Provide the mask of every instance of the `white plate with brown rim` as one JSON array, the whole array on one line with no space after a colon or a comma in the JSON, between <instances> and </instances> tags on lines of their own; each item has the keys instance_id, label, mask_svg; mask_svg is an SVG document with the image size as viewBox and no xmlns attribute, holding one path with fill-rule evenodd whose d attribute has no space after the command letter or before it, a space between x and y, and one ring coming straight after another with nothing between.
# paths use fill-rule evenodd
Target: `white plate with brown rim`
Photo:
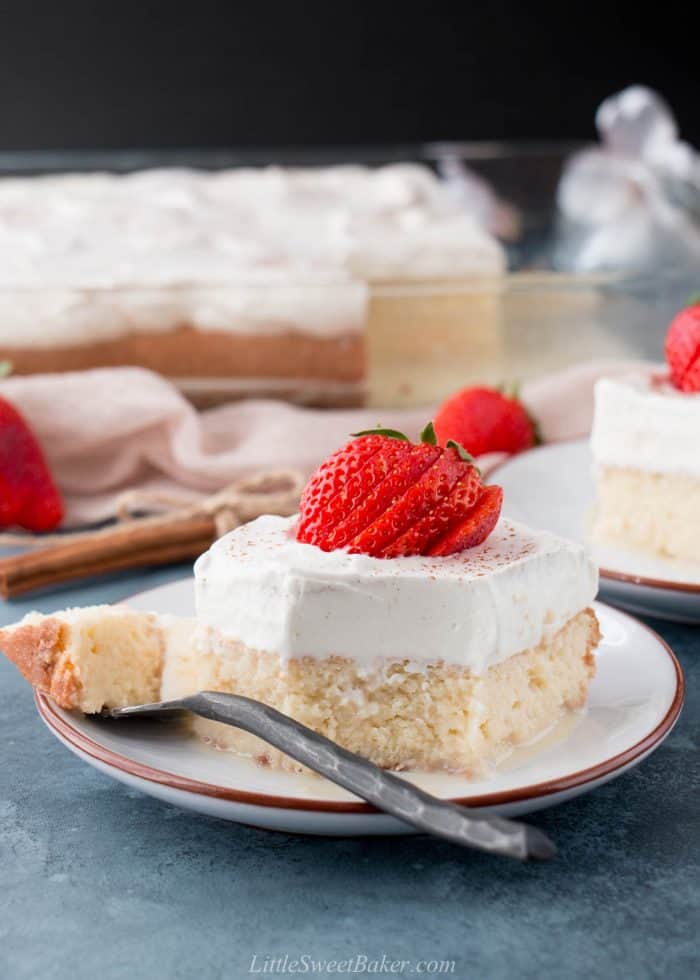
<instances>
[{"instance_id":1,"label":"white plate with brown rim","mask_svg":"<svg viewBox=\"0 0 700 980\"><path fill-rule=\"evenodd\" d=\"M681 711L684 689L682 672L673 653L660 637L636 619L601 603L594 604L604 635L596 656L597 668L585 710L568 717L558 728L530 747L516 750L489 778L472 781L449 773L403 773L405 777L438 795L491 814L518 815L561 803L609 781L642 761L670 732ZM49 697L36 694L38 712L53 734L81 759L107 775L166 802L204 814L275 830L313 834L352 835L408 833L411 829L319 777L289 773L261 767L251 760L207 746L182 726L150 721L108 722L59 709ZM191 578L144 592L128 601L133 608L187 616L193 612L193 583Z\"/></svg>"}]
</instances>

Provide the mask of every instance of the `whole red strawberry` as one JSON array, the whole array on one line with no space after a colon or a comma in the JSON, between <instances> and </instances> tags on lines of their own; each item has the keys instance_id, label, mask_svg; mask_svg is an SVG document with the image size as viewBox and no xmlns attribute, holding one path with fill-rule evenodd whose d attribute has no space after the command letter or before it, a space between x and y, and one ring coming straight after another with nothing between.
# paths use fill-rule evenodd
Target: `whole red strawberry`
<instances>
[{"instance_id":1,"label":"whole red strawberry","mask_svg":"<svg viewBox=\"0 0 700 980\"><path fill-rule=\"evenodd\" d=\"M681 311L671 322L665 341L665 353L673 383L680 391L691 393L700 391L700 301Z\"/></svg>"},{"instance_id":2,"label":"whole red strawberry","mask_svg":"<svg viewBox=\"0 0 700 980\"><path fill-rule=\"evenodd\" d=\"M344 548L350 552L385 558L415 555L447 556L482 543L496 526L502 503L502 489L496 486L485 486L471 456L457 443L451 441L443 448L437 445L432 422L422 431L420 444L411 444L402 433L386 429L357 433L353 440L323 463L311 478L302 495L296 539L327 551Z\"/></svg>"},{"instance_id":3,"label":"whole red strawberry","mask_svg":"<svg viewBox=\"0 0 700 980\"><path fill-rule=\"evenodd\" d=\"M0 527L20 526L34 532L42 532L54 529L60 522L63 516L63 504L46 462L43 452L28 424L17 410L4 399L0 398Z\"/></svg>"},{"instance_id":4,"label":"whole red strawberry","mask_svg":"<svg viewBox=\"0 0 700 980\"><path fill-rule=\"evenodd\" d=\"M520 401L513 395L508 395L497 389L486 387L468 387L454 394L443 403L434 421L438 442L445 446L449 440L457 441L475 456L498 451L513 454L532 447L538 441L536 426Z\"/></svg>"}]
</instances>

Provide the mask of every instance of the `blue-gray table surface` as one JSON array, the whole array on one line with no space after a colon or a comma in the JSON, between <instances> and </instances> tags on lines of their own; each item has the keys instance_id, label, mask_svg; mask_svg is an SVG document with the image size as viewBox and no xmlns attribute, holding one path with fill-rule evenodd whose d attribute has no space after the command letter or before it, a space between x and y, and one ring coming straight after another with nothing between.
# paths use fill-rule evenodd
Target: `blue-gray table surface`
<instances>
[{"instance_id":1,"label":"blue-gray table surface","mask_svg":"<svg viewBox=\"0 0 700 980\"><path fill-rule=\"evenodd\" d=\"M454 960L453 976L469 978L598 977L697 977L700 973L700 827L699 812L700 628L650 621L677 653L688 681L686 705L678 725L662 747L638 767L593 793L529 818L556 838L561 854L551 863L526 865L465 851L425 837L330 839L270 833L185 812L132 791L82 763L51 736L35 712L31 690L9 663L0 659L0 980L99 977L234 978L267 974L265 957L300 959L299 968L311 970L312 961L355 959L354 966L387 970L392 960L409 960L404 976L431 960ZM33 607L48 612L64 606L113 601L188 573L182 566L109 579L0 605L0 625L15 620ZM321 964L317 976L331 975L332 968Z\"/></svg>"}]
</instances>

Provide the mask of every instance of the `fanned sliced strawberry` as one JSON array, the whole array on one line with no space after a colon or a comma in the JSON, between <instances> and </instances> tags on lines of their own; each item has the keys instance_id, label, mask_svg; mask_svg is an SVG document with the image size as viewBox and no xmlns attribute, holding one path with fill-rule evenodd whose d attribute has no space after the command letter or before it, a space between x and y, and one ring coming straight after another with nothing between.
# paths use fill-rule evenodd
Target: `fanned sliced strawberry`
<instances>
[{"instance_id":1,"label":"fanned sliced strawberry","mask_svg":"<svg viewBox=\"0 0 700 980\"><path fill-rule=\"evenodd\" d=\"M379 558L390 558L418 554L449 553L481 542L497 521L502 497L500 488L484 488L472 458L459 444L450 440L445 448L437 446L434 428L431 422L424 430L419 444L412 444L399 432L384 429L360 433L357 438L325 462L311 479L302 497L296 537L301 542L329 551L341 548Z\"/></svg>"},{"instance_id":2,"label":"fanned sliced strawberry","mask_svg":"<svg viewBox=\"0 0 700 980\"><path fill-rule=\"evenodd\" d=\"M380 517L350 542L349 551L380 556L387 546L425 516L447 497L464 472L464 464L454 449L450 448L443 451L436 461L405 494L397 499Z\"/></svg>"},{"instance_id":3,"label":"fanned sliced strawberry","mask_svg":"<svg viewBox=\"0 0 700 980\"><path fill-rule=\"evenodd\" d=\"M419 554L427 554L429 545L447 532L451 526L464 519L477 500L483 489L483 485L477 469L471 466L454 487L446 499L383 550L381 557L391 558Z\"/></svg>"},{"instance_id":4,"label":"fanned sliced strawberry","mask_svg":"<svg viewBox=\"0 0 700 980\"><path fill-rule=\"evenodd\" d=\"M474 507L462 521L451 529L428 549L428 554L435 556L447 556L482 544L493 530L499 518L503 499L503 489L495 484L484 487Z\"/></svg>"},{"instance_id":5,"label":"fanned sliced strawberry","mask_svg":"<svg viewBox=\"0 0 700 980\"><path fill-rule=\"evenodd\" d=\"M349 481L364 467L373 456L386 448L386 439L382 436L376 435L354 440L325 460L312 476L303 491L300 503L300 520L297 532L298 540L305 540L305 536L320 531L325 527L330 526L336 511L331 509L331 502L345 490ZM397 440L394 445L402 447Z\"/></svg>"},{"instance_id":6,"label":"fanned sliced strawberry","mask_svg":"<svg viewBox=\"0 0 700 980\"><path fill-rule=\"evenodd\" d=\"M354 474L319 513L319 524L308 527L304 534L321 533L325 540L333 531L337 525L353 514L358 507L362 506L368 494L373 488L386 482L396 468L411 452L411 443L392 440L393 445L369 458L363 467ZM324 546L324 551L332 549Z\"/></svg>"},{"instance_id":7,"label":"fanned sliced strawberry","mask_svg":"<svg viewBox=\"0 0 700 980\"><path fill-rule=\"evenodd\" d=\"M418 480L421 476L440 456L440 449L429 445L410 445L409 451L398 460L388 475L369 492L362 502L328 533L321 547L325 550L333 550L344 547L381 515ZM378 458L374 457L373 462Z\"/></svg>"},{"instance_id":8,"label":"fanned sliced strawberry","mask_svg":"<svg viewBox=\"0 0 700 980\"><path fill-rule=\"evenodd\" d=\"M696 303L681 311L671 323L665 341L665 353L674 385L682 391L689 393L700 391L700 303Z\"/></svg>"}]
</instances>

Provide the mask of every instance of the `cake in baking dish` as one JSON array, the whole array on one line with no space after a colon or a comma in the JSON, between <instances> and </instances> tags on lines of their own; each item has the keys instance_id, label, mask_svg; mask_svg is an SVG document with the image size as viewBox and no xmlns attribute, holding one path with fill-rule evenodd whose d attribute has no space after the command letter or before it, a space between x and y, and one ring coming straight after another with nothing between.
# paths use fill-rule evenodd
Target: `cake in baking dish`
<instances>
[{"instance_id":1,"label":"cake in baking dish","mask_svg":"<svg viewBox=\"0 0 700 980\"><path fill-rule=\"evenodd\" d=\"M308 169L243 169L209 172L181 169L144 171L124 176L101 173L0 179L0 354L19 374L120 365L141 365L173 378L199 402L246 395L277 395L313 403L348 404L363 401L369 391L385 402L414 399L421 374L406 382L401 366L409 348L435 354L435 372L451 349L468 371L487 364L499 350L498 285L505 267L503 248L472 214L456 206L432 171L420 165L398 164L375 169L347 166Z\"/></svg>"},{"instance_id":2,"label":"cake in baking dish","mask_svg":"<svg viewBox=\"0 0 700 980\"><path fill-rule=\"evenodd\" d=\"M31 682L66 707L90 711L207 690L236 693L263 701L389 769L444 769L476 776L514 748L545 733L568 711L582 707L593 672L599 629L591 604L597 591L597 570L581 546L500 518L500 488L485 485L469 460L458 448L408 444L390 436L360 436L324 464L308 485L297 517L265 516L217 540L195 565L196 623L175 628L176 621L122 609L99 608L29 618L0 632L0 646ZM297 764L251 735L214 722L195 719L195 729L218 747L253 757L260 763L297 769Z\"/></svg>"}]
</instances>

